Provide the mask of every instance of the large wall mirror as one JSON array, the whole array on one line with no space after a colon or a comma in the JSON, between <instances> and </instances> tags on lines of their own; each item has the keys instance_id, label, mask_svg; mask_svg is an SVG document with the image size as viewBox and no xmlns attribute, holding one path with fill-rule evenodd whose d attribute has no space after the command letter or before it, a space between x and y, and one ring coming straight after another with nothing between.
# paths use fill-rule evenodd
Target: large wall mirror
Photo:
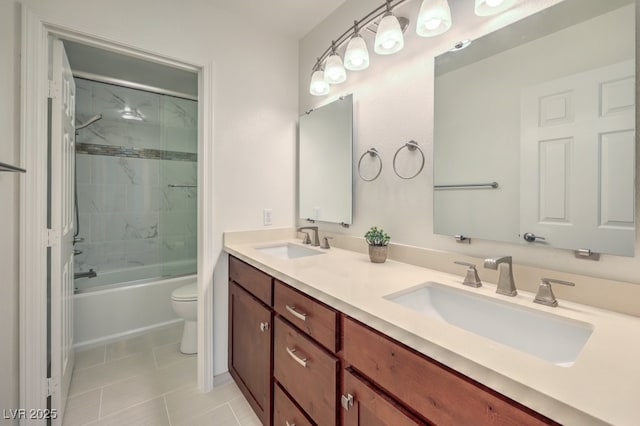
<instances>
[{"instance_id":1,"label":"large wall mirror","mask_svg":"<svg viewBox=\"0 0 640 426\"><path fill-rule=\"evenodd\" d=\"M435 59L434 154L434 233L449 235L461 235L484 239L630 256L634 255L635 229L635 155L636 146L635 99L636 5L634 0L567 0L474 41L466 48L445 53Z\"/></svg>"},{"instance_id":2,"label":"large wall mirror","mask_svg":"<svg viewBox=\"0 0 640 426\"><path fill-rule=\"evenodd\" d=\"M352 95L344 96L329 104L312 110L301 116L299 122L299 149L298 153L299 181L299 218L346 224L352 224L352 205L353 115Z\"/></svg>"}]
</instances>

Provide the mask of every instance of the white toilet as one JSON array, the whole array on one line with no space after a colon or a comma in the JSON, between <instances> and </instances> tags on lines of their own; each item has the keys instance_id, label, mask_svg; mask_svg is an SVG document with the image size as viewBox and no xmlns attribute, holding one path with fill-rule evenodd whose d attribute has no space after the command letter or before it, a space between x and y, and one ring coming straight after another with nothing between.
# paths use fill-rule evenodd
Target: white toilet
<instances>
[{"instance_id":1,"label":"white toilet","mask_svg":"<svg viewBox=\"0 0 640 426\"><path fill-rule=\"evenodd\" d=\"M176 289L172 292L171 301L174 312L185 321L180 350L183 354L193 354L197 353L197 283L192 283Z\"/></svg>"}]
</instances>

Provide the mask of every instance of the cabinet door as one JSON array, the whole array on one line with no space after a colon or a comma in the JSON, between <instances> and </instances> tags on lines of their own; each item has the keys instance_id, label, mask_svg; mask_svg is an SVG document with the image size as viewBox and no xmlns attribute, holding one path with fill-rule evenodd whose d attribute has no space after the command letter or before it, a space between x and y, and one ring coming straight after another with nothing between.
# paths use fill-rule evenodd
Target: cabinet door
<instances>
[{"instance_id":1,"label":"cabinet door","mask_svg":"<svg viewBox=\"0 0 640 426\"><path fill-rule=\"evenodd\" d=\"M348 370L344 370L344 393L342 398L343 410L343 426L413 426L427 423L417 421L402 409L399 405Z\"/></svg>"},{"instance_id":2,"label":"cabinet door","mask_svg":"<svg viewBox=\"0 0 640 426\"><path fill-rule=\"evenodd\" d=\"M272 311L265 306L234 282L230 282L229 309L229 370L238 385L263 424L269 424L271 415L271 388L270 384L272 373L271 368L272 334Z\"/></svg>"}]
</instances>

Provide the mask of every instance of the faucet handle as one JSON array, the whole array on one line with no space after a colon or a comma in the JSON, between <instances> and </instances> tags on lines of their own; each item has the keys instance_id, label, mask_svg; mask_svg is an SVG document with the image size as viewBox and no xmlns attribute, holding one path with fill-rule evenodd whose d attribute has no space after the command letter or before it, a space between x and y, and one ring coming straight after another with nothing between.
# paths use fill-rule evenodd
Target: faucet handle
<instances>
[{"instance_id":1,"label":"faucet handle","mask_svg":"<svg viewBox=\"0 0 640 426\"><path fill-rule=\"evenodd\" d=\"M302 243L305 244L311 244L311 240L308 232L303 232L304 235Z\"/></svg>"},{"instance_id":2,"label":"faucet handle","mask_svg":"<svg viewBox=\"0 0 640 426\"><path fill-rule=\"evenodd\" d=\"M468 286L477 288L482 286L482 283L477 272L477 269L475 264L459 261L454 261L454 263L460 265L468 267L466 275L464 279L463 284Z\"/></svg>"},{"instance_id":3,"label":"faucet handle","mask_svg":"<svg viewBox=\"0 0 640 426\"><path fill-rule=\"evenodd\" d=\"M569 286L575 286L575 283L566 281L548 278L542 278L539 286L538 291L534 299L534 302L548 306L555 307L559 304L552 290L551 283L559 284Z\"/></svg>"},{"instance_id":4,"label":"faucet handle","mask_svg":"<svg viewBox=\"0 0 640 426\"><path fill-rule=\"evenodd\" d=\"M331 248L328 240L331 239L333 239L333 237L331 237L325 236L324 238L323 236L322 242L320 246L320 248L325 249L329 249Z\"/></svg>"}]
</instances>

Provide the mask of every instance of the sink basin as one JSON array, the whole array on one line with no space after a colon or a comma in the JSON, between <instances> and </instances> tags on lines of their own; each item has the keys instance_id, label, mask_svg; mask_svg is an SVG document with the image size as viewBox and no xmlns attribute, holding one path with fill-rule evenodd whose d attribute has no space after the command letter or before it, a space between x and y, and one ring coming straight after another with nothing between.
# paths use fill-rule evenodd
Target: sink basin
<instances>
[{"instance_id":1,"label":"sink basin","mask_svg":"<svg viewBox=\"0 0 640 426\"><path fill-rule=\"evenodd\" d=\"M303 246L289 243L288 243L269 246L256 247L257 250L263 253L276 257L284 259L291 259L324 254L323 252Z\"/></svg>"},{"instance_id":2,"label":"sink basin","mask_svg":"<svg viewBox=\"0 0 640 426\"><path fill-rule=\"evenodd\" d=\"M428 282L410 289L383 297L388 300L473 333L535 356L559 366L569 367L573 364L592 333L593 328L590 324L526 308L506 301L504 302L480 295L442 285L434 282Z\"/></svg>"}]
</instances>

